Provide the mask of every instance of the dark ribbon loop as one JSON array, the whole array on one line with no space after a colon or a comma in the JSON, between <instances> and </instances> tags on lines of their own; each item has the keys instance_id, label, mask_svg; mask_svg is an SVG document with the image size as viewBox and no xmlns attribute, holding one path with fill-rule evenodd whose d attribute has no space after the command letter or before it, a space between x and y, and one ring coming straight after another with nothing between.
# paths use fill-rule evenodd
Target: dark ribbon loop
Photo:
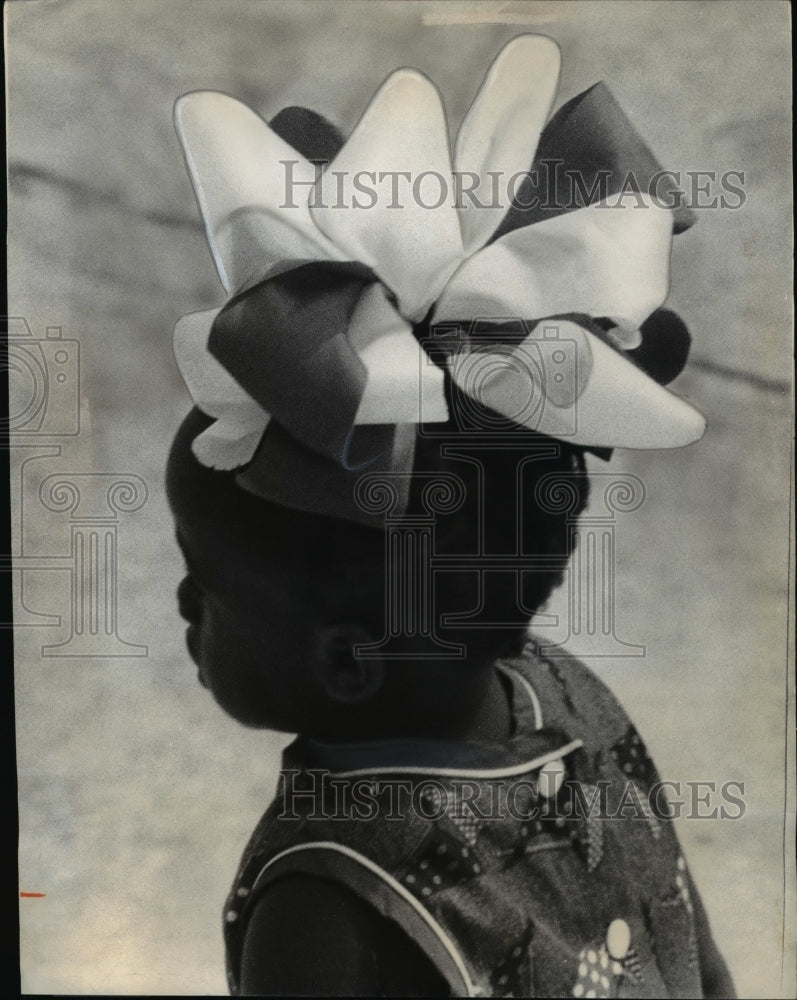
<instances>
[{"instance_id":1,"label":"dark ribbon loop","mask_svg":"<svg viewBox=\"0 0 797 1000\"><path fill-rule=\"evenodd\" d=\"M675 234L682 232L694 223L695 215L685 204L684 195L677 186L671 172L664 171L604 83L600 82L564 104L551 119L543 131L528 175L519 187L513 203L489 243L516 229L558 216L628 190L652 195L673 209Z\"/></svg>"},{"instance_id":2,"label":"dark ribbon loop","mask_svg":"<svg viewBox=\"0 0 797 1000\"><path fill-rule=\"evenodd\" d=\"M245 390L294 437L304 445L342 464L356 464L372 456L357 456L356 444L349 439L367 379L367 370L346 336L352 314L364 287L376 280L370 269L356 262L317 262L304 264L261 282L232 298L217 316L208 341L209 350Z\"/></svg>"}]
</instances>

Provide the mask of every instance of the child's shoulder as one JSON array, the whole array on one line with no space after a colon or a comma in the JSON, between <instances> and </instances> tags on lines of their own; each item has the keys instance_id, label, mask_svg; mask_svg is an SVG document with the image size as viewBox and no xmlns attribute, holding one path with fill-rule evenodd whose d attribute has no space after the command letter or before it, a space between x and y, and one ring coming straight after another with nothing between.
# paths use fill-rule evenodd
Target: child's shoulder
<instances>
[{"instance_id":1,"label":"child's shoulder","mask_svg":"<svg viewBox=\"0 0 797 1000\"><path fill-rule=\"evenodd\" d=\"M586 664L562 647L545 643L540 637L531 634L520 656L501 660L501 665L519 674L530 687L539 704L542 725L560 728L573 737L582 739L586 747L615 749L618 745L639 740L636 729L616 695Z\"/></svg>"}]
</instances>

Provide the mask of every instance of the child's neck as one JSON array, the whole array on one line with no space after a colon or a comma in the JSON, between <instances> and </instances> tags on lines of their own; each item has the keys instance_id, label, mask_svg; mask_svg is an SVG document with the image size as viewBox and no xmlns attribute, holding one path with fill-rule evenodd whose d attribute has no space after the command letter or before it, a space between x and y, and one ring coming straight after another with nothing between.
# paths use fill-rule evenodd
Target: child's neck
<instances>
[{"instance_id":1,"label":"child's neck","mask_svg":"<svg viewBox=\"0 0 797 1000\"><path fill-rule=\"evenodd\" d=\"M411 695L410 703L400 710L389 720L390 736L494 743L504 741L512 735L513 728L510 687L507 677L493 665L466 679L457 671L444 691L427 691L421 686ZM432 677L436 664L429 664L421 671ZM417 696L422 696L423 701L419 705Z\"/></svg>"},{"instance_id":2,"label":"child's neck","mask_svg":"<svg viewBox=\"0 0 797 1000\"><path fill-rule=\"evenodd\" d=\"M461 739L479 742L501 742L512 735L513 726L510 695L508 683L502 672L494 668L489 671L484 694L471 718L455 727L450 735L446 734L448 738Z\"/></svg>"},{"instance_id":3,"label":"child's neck","mask_svg":"<svg viewBox=\"0 0 797 1000\"><path fill-rule=\"evenodd\" d=\"M317 739L331 743L344 743L404 738L453 740L489 743L501 742L512 736L513 726L509 684L502 672L493 667L485 670L479 683L470 682L456 687L449 686L447 691L422 691L421 686L406 685L404 699L397 695L381 713L376 713L360 726L350 726L313 734ZM434 665L428 665L428 671L434 671ZM421 692L424 700L418 703Z\"/></svg>"}]
</instances>

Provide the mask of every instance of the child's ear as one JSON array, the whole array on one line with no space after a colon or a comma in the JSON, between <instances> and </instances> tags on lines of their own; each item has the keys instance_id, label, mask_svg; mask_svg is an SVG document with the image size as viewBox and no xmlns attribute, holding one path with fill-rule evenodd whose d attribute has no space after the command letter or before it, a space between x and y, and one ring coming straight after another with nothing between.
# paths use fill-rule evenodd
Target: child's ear
<instances>
[{"instance_id":1,"label":"child's ear","mask_svg":"<svg viewBox=\"0 0 797 1000\"><path fill-rule=\"evenodd\" d=\"M354 623L338 623L334 625L319 627L316 633L317 652L315 667L317 676L324 690L330 699L341 704L355 704L371 698L381 689L384 678L384 663L377 655L364 658L355 655L355 647L373 643L375 638L366 630Z\"/></svg>"}]
</instances>

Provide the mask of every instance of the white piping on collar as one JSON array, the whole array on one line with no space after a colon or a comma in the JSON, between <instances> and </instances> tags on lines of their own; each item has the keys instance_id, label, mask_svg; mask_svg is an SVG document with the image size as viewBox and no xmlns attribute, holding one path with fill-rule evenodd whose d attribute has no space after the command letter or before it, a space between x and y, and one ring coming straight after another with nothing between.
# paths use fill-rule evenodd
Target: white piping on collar
<instances>
[{"instance_id":1,"label":"white piping on collar","mask_svg":"<svg viewBox=\"0 0 797 1000\"><path fill-rule=\"evenodd\" d=\"M575 739L563 746L526 762L510 766L490 768L446 768L409 765L405 766L388 764L380 766L333 772L336 777L345 778L394 773L460 778L486 779L518 776L541 767L550 762L559 759L583 746L582 739Z\"/></svg>"},{"instance_id":2,"label":"white piping on collar","mask_svg":"<svg viewBox=\"0 0 797 1000\"><path fill-rule=\"evenodd\" d=\"M471 979L463 960L455 945L445 931L415 897L392 876L365 856L344 845L326 841L319 841L297 845L282 851L269 860L259 873L252 887L253 893L267 870L282 858L302 851L313 850L326 850L340 853L358 863L380 878L404 900L420 916L448 953L462 978L463 983L467 991L466 996L473 997L477 995L477 990Z\"/></svg>"},{"instance_id":3,"label":"white piping on collar","mask_svg":"<svg viewBox=\"0 0 797 1000\"><path fill-rule=\"evenodd\" d=\"M530 682L517 671L510 667L508 667L497 663L498 668L506 675L510 675L517 679L523 686L531 701L535 718L535 730L540 730L543 726L543 717L541 705L538 697Z\"/></svg>"}]
</instances>

